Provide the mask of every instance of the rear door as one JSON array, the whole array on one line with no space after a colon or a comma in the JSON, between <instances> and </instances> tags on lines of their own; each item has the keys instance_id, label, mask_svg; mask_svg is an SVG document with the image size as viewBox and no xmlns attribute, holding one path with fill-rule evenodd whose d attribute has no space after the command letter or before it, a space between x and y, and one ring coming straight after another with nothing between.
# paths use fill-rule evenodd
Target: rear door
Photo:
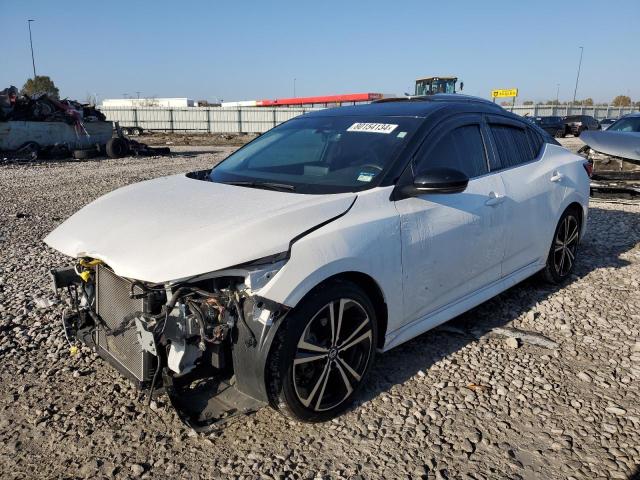
<instances>
[{"instance_id":1,"label":"rear door","mask_svg":"<svg viewBox=\"0 0 640 480\"><path fill-rule=\"evenodd\" d=\"M545 143L543 138L534 130L523 123L506 117L487 115L487 120L493 154L490 158L490 169L494 172L499 172L503 180L506 194L505 209L506 218L505 247L505 256L502 263L503 277L533 263L545 261L555 225L555 213L558 204L562 202L566 189L566 180L561 172L554 169L550 162L544 162Z\"/></svg>"},{"instance_id":2,"label":"rear door","mask_svg":"<svg viewBox=\"0 0 640 480\"><path fill-rule=\"evenodd\" d=\"M401 218L403 285L405 308L405 322L421 318L500 278L502 258L504 254L504 188L499 175L489 174L486 134L479 115L468 114L443 124L428 137L412 163L414 176L435 167L448 167L463 171L471 178L465 192L450 194L425 194L396 201L396 206Z\"/></svg>"}]
</instances>

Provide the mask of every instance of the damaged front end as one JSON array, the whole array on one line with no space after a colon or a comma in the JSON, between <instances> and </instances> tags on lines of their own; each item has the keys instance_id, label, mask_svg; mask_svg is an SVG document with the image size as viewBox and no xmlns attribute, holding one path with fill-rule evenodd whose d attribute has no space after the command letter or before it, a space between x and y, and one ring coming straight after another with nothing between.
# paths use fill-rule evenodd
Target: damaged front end
<instances>
[{"instance_id":1,"label":"damaged front end","mask_svg":"<svg viewBox=\"0 0 640 480\"><path fill-rule=\"evenodd\" d=\"M89 346L142 389L149 391L149 399L154 391L165 390L182 420L191 427L199 431L217 426L236 415L253 412L268 402L264 375L266 358L277 326L287 311L286 307L255 296L254 291L271 278L285 261L276 256L263 261L183 282L155 284L127 279L117 275L100 260L81 258L74 267L51 270L54 289L68 291L71 306L63 316L64 331L70 343L80 341Z\"/></svg>"},{"instance_id":2,"label":"damaged front end","mask_svg":"<svg viewBox=\"0 0 640 480\"><path fill-rule=\"evenodd\" d=\"M591 191L599 193L626 194L635 195L640 194L640 161L632 159L620 157L599 152L589 146L585 146L578 153L587 159L592 166Z\"/></svg>"},{"instance_id":3,"label":"damaged front end","mask_svg":"<svg viewBox=\"0 0 640 480\"><path fill-rule=\"evenodd\" d=\"M577 152L588 160L592 167L591 193L640 195L640 136L636 133L608 131L601 132L585 132L580 138L587 144Z\"/></svg>"}]
</instances>

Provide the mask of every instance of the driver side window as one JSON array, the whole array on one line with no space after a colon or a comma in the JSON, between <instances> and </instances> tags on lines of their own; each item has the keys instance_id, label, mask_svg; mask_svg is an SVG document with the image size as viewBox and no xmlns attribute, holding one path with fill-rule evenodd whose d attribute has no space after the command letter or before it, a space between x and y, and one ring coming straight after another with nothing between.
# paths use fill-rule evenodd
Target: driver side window
<instances>
[{"instance_id":1,"label":"driver side window","mask_svg":"<svg viewBox=\"0 0 640 480\"><path fill-rule=\"evenodd\" d=\"M428 149L428 154L418 160L415 174L419 175L434 168L450 168L458 170L464 173L471 179L488 173L486 148L481 134L480 125L472 124L455 128L440 138L432 149Z\"/></svg>"}]
</instances>

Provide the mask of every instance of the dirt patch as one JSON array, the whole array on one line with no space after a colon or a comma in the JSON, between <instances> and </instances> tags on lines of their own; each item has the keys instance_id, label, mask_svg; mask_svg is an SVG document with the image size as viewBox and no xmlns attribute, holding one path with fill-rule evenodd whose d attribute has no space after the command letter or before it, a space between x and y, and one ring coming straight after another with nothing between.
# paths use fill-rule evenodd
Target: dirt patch
<instances>
[{"instance_id":1,"label":"dirt patch","mask_svg":"<svg viewBox=\"0 0 640 480\"><path fill-rule=\"evenodd\" d=\"M133 138L149 145L178 146L240 146L245 144L257 137L257 134L218 134L196 133L145 132L143 135Z\"/></svg>"}]
</instances>

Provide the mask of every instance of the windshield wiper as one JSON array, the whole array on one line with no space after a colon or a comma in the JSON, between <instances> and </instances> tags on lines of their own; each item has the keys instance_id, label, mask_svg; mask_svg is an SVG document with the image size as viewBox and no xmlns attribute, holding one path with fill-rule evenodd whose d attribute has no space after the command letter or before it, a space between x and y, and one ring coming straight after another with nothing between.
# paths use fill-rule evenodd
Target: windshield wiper
<instances>
[{"instance_id":1,"label":"windshield wiper","mask_svg":"<svg viewBox=\"0 0 640 480\"><path fill-rule=\"evenodd\" d=\"M271 182L249 181L231 181L227 182L222 182L229 185L241 186L268 190L281 191L287 191L292 192L296 189L294 185L279 183Z\"/></svg>"}]
</instances>

